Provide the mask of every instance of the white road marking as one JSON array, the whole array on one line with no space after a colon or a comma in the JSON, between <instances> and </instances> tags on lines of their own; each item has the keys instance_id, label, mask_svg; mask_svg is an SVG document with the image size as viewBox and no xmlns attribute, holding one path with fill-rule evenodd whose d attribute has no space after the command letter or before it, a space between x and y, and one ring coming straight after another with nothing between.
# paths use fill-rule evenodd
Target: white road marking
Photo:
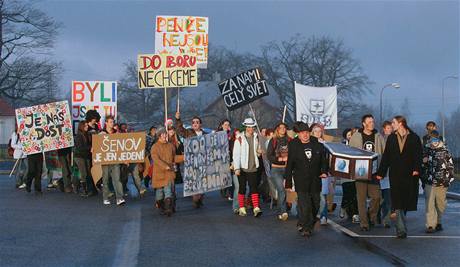
<instances>
[{"instance_id":1,"label":"white road marking","mask_svg":"<svg viewBox=\"0 0 460 267\"><path fill-rule=\"evenodd\" d=\"M140 246L140 239L141 217L141 212L140 208L129 212L133 213L130 221L124 225L115 255L114 261L112 266L117 267L137 266L138 261L138 257Z\"/></svg>"},{"instance_id":2,"label":"white road marking","mask_svg":"<svg viewBox=\"0 0 460 267\"><path fill-rule=\"evenodd\" d=\"M332 226L337 232L342 232L353 238L396 238L396 236L386 235L362 235L358 234L347 228L341 225L336 223L332 220L328 219L328 224ZM408 235L408 238L432 239L460 239L460 236L448 236L428 235L424 236L416 235Z\"/></svg>"}]
</instances>

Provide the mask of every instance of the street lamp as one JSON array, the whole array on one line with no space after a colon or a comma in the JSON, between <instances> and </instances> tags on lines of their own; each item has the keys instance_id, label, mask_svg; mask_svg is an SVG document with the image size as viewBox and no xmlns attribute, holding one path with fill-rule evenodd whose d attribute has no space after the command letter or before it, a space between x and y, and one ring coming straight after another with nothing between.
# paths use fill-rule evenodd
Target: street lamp
<instances>
[{"instance_id":1,"label":"street lamp","mask_svg":"<svg viewBox=\"0 0 460 267\"><path fill-rule=\"evenodd\" d=\"M445 81L449 79L458 79L458 76L454 75L453 75L443 78L442 83L442 112L441 116L442 120L442 129L443 141L446 142L445 127L445 95L444 91L445 87Z\"/></svg>"},{"instance_id":2,"label":"street lamp","mask_svg":"<svg viewBox=\"0 0 460 267\"><path fill-rule=\"evenodd\" d=\"M390 84L386 84L381 90L380 97L380 123L383 123L383 93L385 88L390 87L394 87L392 88L398 89L400 88L400 84L398 83L388 83Z\"/></svg>"}]
</instances>

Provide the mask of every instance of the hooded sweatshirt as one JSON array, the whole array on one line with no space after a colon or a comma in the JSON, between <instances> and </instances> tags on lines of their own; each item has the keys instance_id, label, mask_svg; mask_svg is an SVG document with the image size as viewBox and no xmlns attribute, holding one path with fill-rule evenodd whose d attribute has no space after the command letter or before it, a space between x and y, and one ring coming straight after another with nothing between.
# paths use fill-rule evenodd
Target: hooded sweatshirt
<instances>
[{"instance_id":1,"label":"hooded sweatshirt","mask_svg":"<svg viewBox=\"0 0 460 267\"><path fill-rule=\"evenodd\" d=\"M448 187L454 179L454 166L452 156L445 145L441 140L436 147L429 143L425 146L423 158L427 158L427 162L423 164L423 169L424 175L421 177L425 177L426 181L425 181L428 185Z\"/></svg>"}]
</instances>

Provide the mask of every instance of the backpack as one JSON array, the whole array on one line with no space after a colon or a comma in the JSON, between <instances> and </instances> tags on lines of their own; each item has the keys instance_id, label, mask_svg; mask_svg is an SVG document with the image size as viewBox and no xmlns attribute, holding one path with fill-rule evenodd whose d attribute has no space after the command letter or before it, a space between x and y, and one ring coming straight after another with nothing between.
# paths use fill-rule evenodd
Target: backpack
<instances>
[{"instance_id":1,"label":"backpack","mask_svg":"<svg viewBox=\"0 0 460 267\"><path fill-rule=\"evenodd\" d=\"M14 149L11 145L12 140L10 137L8 144L7 152L9 157L13 157L14 155Z\"/></svg>"}]
</instances>

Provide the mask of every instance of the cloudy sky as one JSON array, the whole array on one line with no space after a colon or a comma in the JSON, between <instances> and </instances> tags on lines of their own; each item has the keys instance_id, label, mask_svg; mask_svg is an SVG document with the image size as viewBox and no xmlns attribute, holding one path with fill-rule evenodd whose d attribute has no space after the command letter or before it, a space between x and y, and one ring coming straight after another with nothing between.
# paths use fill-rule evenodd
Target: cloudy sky
<instances>
[{"instance_id":1,"label":"cloudy sky","mask_svg":"<svg viewBox=\"0 0 460 267\"><path fill-rule=\"evenodd\" d=\"M353 50L354 57L360 61L365 72L373 83L371 90L375 92L363 100L378 107L380 87L391 82L399 82L402 87L398 90L387 88L384 100L399 108L404 98L408 97L413 119L420 122L436 118L441 108L441 82L444 76L459 74L459 1L229 1L218 0L202 1L69 1L45 1L36 4L39 8L63 24L55 49L55 58L63 62L65 70L61 83L63 90L70 90L70 80L118 80L123 72L123 63L136 58L137 54L153 52L155 15L192 15L209 17L209 42L243 52L259 53L261 45L273 40L285 40L298 33L305 36L322 35L343 39L346 45ZM459 107L459 81L449 80L446 84L447 109L451 111Z\"/></svg>"}]
</instances>

